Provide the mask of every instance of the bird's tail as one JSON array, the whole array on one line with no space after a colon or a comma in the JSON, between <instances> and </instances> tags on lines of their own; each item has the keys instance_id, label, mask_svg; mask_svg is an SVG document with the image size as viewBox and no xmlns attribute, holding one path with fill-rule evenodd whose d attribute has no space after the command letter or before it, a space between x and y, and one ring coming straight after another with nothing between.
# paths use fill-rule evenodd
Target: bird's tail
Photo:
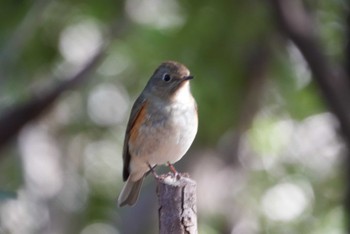
<instances>
[{"instance_id":1,"label":"bird's tail","mask_svg":"<svg viewBox=\"0 0 350 234\"><path fill-rule=\"evenodd\" d=\"M131 206L135 204L138 198L140 191L140 190L144 177L137 181L131 181L130 176L129 177L124 185L120 194L118 198L118 205L121 207L126 205L130 205Z\"/></svg>"}]
</instances>

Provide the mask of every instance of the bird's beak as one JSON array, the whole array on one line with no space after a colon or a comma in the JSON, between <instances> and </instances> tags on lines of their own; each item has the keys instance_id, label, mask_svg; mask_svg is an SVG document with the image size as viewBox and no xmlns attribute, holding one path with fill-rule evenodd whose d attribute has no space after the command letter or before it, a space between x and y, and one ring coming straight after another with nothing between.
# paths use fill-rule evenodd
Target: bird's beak
<instances>
[{"instance_id":1,"label":"bird's beak","mask_svg":"<svg viewBox=\"0 0 350 234\"><path fill-rule=\"evenodd\" d=\"M184 77L184 80L190 80L194 78L194 76L190 76L192 75Z\"/></svg>"}]
</instances>

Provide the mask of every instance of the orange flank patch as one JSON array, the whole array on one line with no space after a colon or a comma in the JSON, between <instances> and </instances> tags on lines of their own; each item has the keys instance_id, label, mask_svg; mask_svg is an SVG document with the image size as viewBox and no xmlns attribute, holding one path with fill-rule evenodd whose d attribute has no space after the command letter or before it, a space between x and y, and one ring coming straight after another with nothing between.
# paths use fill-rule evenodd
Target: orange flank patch
<instances>
[{"instance_id":1,"label":"orange flank patch","mask_svg":"<svg viewBox=\"0 0 350 234\"><path fill-rule=\"evenodd\" d=\"M130 132L130 137L129 142L131 141L132 143L135 142L138 136L140 127L143 123L145 119L147 110L146 112L147 103L145 102L138 113L132 126Z\"/></svg>"}]
</instances>

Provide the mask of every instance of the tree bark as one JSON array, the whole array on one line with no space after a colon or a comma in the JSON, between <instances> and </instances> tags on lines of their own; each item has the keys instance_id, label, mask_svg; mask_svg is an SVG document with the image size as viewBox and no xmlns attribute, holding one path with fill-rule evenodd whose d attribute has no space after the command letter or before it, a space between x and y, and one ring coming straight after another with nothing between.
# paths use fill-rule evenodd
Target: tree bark
<instances>
[{"instance_id":1,"label":"tree bark","mask_svg":"<svg viewBox=\"0 0 350 234\"><path fill-rule=\"evenodd\" d=\"M196 192L196 182L189 178L188 175L181 174L176 176L170 173L165 175L160 176L157 188L157 194L159 202L159 234L198 234L197 221Z\"/></svg>"}]
</instances>

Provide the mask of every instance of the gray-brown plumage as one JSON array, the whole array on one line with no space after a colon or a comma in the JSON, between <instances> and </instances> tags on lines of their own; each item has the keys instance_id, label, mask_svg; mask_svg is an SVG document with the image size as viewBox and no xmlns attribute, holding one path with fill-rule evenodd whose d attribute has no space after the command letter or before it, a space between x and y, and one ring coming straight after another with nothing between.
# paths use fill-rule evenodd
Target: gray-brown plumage
<instances>
[{"instance_id":1,"label":"gray-brown plumage","mask_svg":"<svg viewBox=\"0 0 350 234\"><path fill-rule=\"evenodd\" d=\"M141 94L134 103L130 116L126 131L123 152L123 178L126 182L119 196L118 201L119 206L132 205L137 201L138 195L145 175L149 170L149 166L153 167L157 165L176 162L187 152L195 137L198 125L197 108L196 103L190 92L189 80L193 78L186 67L178 62L168 61L161 64L154 73Z\"/></svg>"}]
</instances>

